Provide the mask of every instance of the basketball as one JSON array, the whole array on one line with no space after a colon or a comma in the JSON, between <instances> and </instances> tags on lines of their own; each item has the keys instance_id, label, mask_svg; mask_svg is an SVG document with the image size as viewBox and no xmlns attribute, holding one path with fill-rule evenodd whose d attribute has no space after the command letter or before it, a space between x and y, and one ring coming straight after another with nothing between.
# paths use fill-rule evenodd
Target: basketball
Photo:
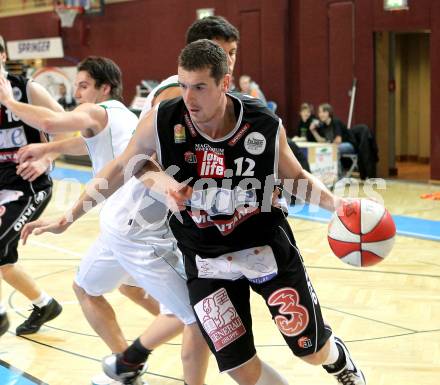
<instances>
[{"instance_id":1,"label":"basketball","mask_svg":"<svg viewBox=\"0 0 440 385\"><path fill-rule=\"evenodd\" d=\"M347 202L340 206L331 219L328 230L328 241L331 248L335 255L344 262L353 266L360 267L365 267L374 265L382 261L390 252L393 246L396 230L395 224L388 210L379 203L366 199L356 199Z\"/></svg>"}]
</instances>

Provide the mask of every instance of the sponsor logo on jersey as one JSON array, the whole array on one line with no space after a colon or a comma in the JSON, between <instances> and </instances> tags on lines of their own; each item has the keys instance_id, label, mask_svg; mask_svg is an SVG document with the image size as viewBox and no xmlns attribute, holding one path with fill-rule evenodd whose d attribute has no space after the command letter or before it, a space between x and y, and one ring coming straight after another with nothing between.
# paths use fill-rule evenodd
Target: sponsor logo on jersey
<instances>
[{"instance_id":1,"label":"sponsor logo on jersey","mask_svg":"<svg viewBox=\"0 0 440 385\"><path fill-rule=\"evenodd\" d=\"M236 186L233 190L225 188L221 188L217 187L200 190L194 190L192 194L191 199L187 204L194 210L201 210L212 216L217 215L233 215L236 209L236 208L244 206L249 207L258 207L256 191L254 189L244 190L240 186Z\"/></svg>"},{"instance_id":2,"label":"sponsor logo on jersey","mask_svg":"<svg viewBox=\"0 0 440 385\"><path fill-rule=\"evenodd\" d=\"M20 101L21 100L23 95L22 94L22 90L21 92L20 88L16 87L16 86L12 88L12 90L13 96L16 101Z\"/></svg>"},{"instance_id":3,"label":"sponsor logo on jersey","mask_svg":"<svg viewBox=\"0 0 440 385\"><path fill-rule=\"evenodd\" d=\"M0 163L4 163L9 162L18 163L17 158L17 151L10 151L6 152L0 152Z\"/></svg>"},{"instance_id":4,"label":"sponsor logo on jersey","mask_svg":"<svg viewBox=\"0 0 440 385\"><path fill-rule=\"evenodd\" d=\"M197 163L197 159L196 155L192 152L190 151L188 151L184 153L184 158L185 162L192 164L196 164Z\"/></svg>"},{"instance_id":5,"label":"sponsor logo on jersey","mask_svg":"<svg viewBox=\"0 0 440 385\"><path fill-rule=\"evenodd\" d=\"M196 155L198 167L198 173L200 177L223 178L225 175L225 159L224 154L219 154L215 151L209 150L196 150Z\"/></svg>"},{"instance_id":6,"label":"sponsor logo on jersey","mask_svg":"<svg viewBox=\"0 0 440 385\"><path fill-rule=\"evenodd\" d=\"M192 137L196 137L197 135L197 133L193 124L189 116L189 114L185 113L184 116L184 118L186 125L188 128Z\"/></svg>"},{"instance_id":7,"label":"sponsor logo on jersey","mask_svg":"<svg viewBox=\"0 0 440 385\"><path fill-rule=\"evenodd\" d=\"M245 123L238 131L230 141L229 139L228 145L230 146L234 146L244 135L249 129L250 128L250 124L249 123Z\"/></svg>"},{"instance_id":8,"label":"sponsor logo on jersey","mask_svg":"<svg viewBox=\"0 0 440 385\"><path fill-rule=\"evenodd\" d=\"M223 155L224 154L224 150L223 148L219 148L213 147L208 144L201 144L197 143L196 145L195 143L195 150L198 151L210 151L215 153L219 155Z\"/></svg>"},{"instance_id":9,"label":"sponsor logo on jersey","mask_svg":"<svg viewBox=\"0 0 440 385\"><path fill-rule=\"evenodd\" d=\"M16 127L5 129L0 129L0 149L18 148L24 146L28 143L26 137L25 131L23 126L18 126L20 127Z\"/></svg>"},{"instance_id":10,"label":"sponsor logo on jersey","mask_svg":"<svg viewBox=\"0 0 440 385\"><path fill-rule=\"evenodd\" d=\"M220 233L224 236L229 234L240 224L254 215L260 213L260 209L253 207L242 207L236 209L232 217L227 219L219 219L214 217L210 215L206 212L202 210L198 211L188 211L190 216L198 228L206 228L216 226Z\"/></svg>"},{"instance_id":11,"label":"sponsor logo on jersey","mask_svg":"<svg viewBox=\"0 0 440 385\"><path fill-rule=\"evenodd\" d=\"M252 132L246 136L244 143L245 148L250 154L255 155L259 155L263 153L265 149L266 145L266 140L264 136L260 133L258 132Z\"/></svg>"},{"instance_id":12,"label":"sponsor logo on jersey","mask_svg":"<svg viewBox=\"0 0 440 385\"><path fill-rule=\"evenodd\" d=\"M233 342L245 334L246 330L232 302L229 297L227 292L224 288L220 288L219 290L204 298L193 307L199 320L205 331L209 336L216 350L219 351Z\"/></svg>"},{"instance_id":13,"label":"sponsor logo on jersey","mask_svg":"<svg viewBox=\"0 0 440 385\"><path fill-rule=\"evenodd\" d=\"M186 140L186 135L184 126L180 125L182 124L178 124L174 126L174 139L175 143L184 143Z\"/></svg>"}]
</instances>

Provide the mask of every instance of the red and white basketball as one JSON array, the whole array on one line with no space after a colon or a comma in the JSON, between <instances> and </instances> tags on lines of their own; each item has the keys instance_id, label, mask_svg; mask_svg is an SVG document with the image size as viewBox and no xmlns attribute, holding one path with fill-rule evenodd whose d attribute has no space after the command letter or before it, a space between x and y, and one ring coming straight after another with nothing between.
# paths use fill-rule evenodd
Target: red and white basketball
<instances>
[{"instance_id":1,"label":"red and white basketball","mask_svg":"<svg viewBox=\"0 0 440 385\"><path fill-rule=\"evenodd\" d=\"M389 254L393 246L396 230L395 224L388 210L379 203L366 199L355 199L347 202L340 206L333 216L329 225L328 232L328 240L332 250L336 256L346 263L354 266L361 267L371 266L380 262Z\"/></svg>"}]
</instances>

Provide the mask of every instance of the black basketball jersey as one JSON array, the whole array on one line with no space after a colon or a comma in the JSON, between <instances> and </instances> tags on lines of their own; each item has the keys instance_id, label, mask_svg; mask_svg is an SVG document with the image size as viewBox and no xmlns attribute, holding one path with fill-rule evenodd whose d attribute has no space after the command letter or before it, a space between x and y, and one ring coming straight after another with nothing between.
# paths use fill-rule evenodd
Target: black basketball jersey
<instances>
[{"instance_id":1,"label":"black basketball jersey","mask_svg":"<svg viewBox=\"0 0 440 385\"><path fill-rule=\"evenodd\" d=\"M41 139L40 132L36 129L29 126L22 121L3 105L0 105L0 189L12 188L30 192L46 188L51 185L51 181L48 175L44 174L31 183L24 180L16 174L16 169L17 165L16 156L19 149L24 146L31 143L40 143ZM28 103L27 86L29 80L22 76L8 74L7 77L11 84L14 96L17 101Z\"/></svg>"},{"instance_id":2,"label":"black basketball jersey","mask_svg":"<svg viewBox=\"0 0 440 385\"><path fill-rule=\"evenodd\" d=\"M220 139L211 139L193 123L182 99L178 98L160 103L157 113L157 152L159 161L165 169L173 166L170 170L176 180L180 182L190 180L189 185L193 187L194 192L186 211L181 212L182 224L176 215L171 216L170 225L181 249L185 252L196 253L203 258L215 257L230 252L270 244L276 227L287 224L282 210L272 207L272 193L277 182L276 178L278 165L278 134L281 126L280 119L269 110L258 100L238 94L227 94L232 99L237 119L236 127L226 136Z\"/></svg>"}]
</instances>

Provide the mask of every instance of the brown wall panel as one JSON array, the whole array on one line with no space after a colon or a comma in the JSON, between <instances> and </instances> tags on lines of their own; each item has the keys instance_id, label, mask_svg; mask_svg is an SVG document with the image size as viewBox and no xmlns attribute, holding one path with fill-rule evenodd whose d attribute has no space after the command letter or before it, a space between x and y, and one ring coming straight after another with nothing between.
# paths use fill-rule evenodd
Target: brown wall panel
<instances>
[{"instance_id":1,"label":"brown wall panel","mask_svg":"<svg viewBox=\"0 0 440 385\"><path fill-rule=\"evenodd\" d=\"M261 86L262 77L261 56L261 15L259 10L254 10L250 11L244 11L240 12L240 49L239 53L240 57L240 70L241 74L245 74L250 76L254 80ZM237 80L237 87L238 85L238 77Z\"/></svg>"},{"instance_id":2,"label":"brown wall panel","mask_svg":"<svg viewBox=\"0 0 440 385\"><path fill-rule=\"evenodd\" d=\"M431 179L440 180L440 127L435 116L436 112L440 111L440 1L433 1L431 12L431 25L430 48L431 76L431 111L432 115L431 124Z\"/></svg>"},{"instance_id":3,"label":"brown wall panel","mask_svg":"<svg viewBox=\"0 0 440 385\"><path fill-rule=\"evenodd\" d=\"M330 4L328 9L329 23L329 100L335 110L336 115L347 123L350 103L349 90L351 89L354 75L354 35L353 4L350 0L343 2Z\"/></svg>"}]
</instances>

